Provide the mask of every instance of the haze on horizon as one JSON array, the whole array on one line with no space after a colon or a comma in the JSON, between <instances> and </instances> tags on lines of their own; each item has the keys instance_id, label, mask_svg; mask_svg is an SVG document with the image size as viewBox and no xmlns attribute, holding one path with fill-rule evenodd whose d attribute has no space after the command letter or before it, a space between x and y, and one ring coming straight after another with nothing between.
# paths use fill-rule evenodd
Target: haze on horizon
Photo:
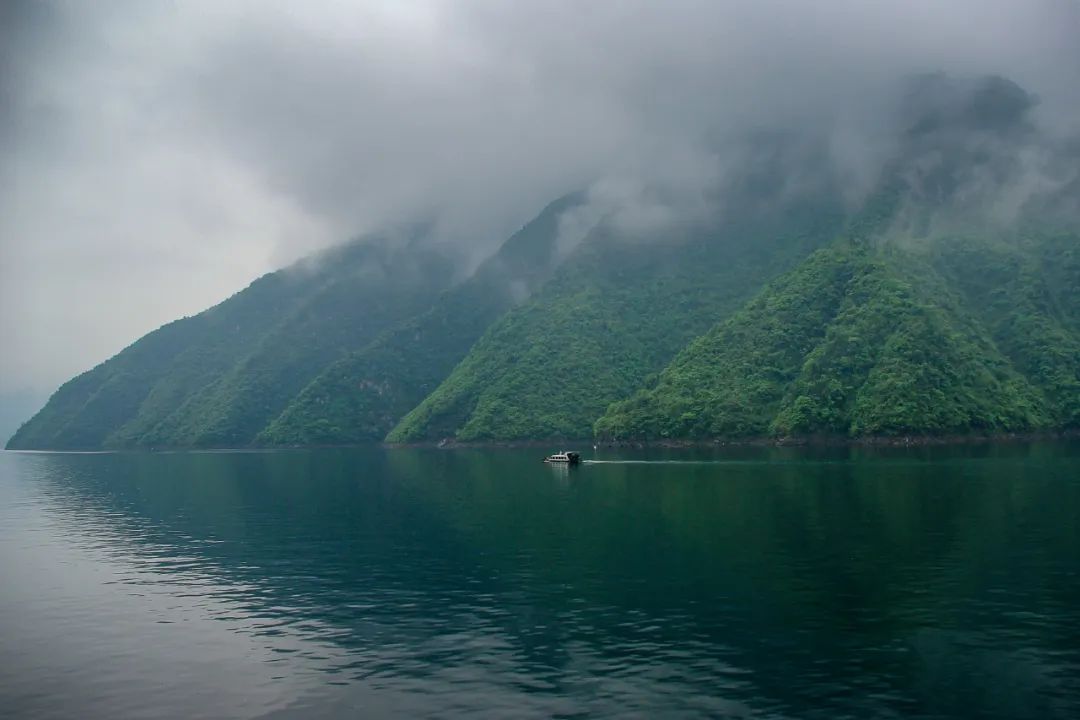
<instances>
[{"instance_id":1,"label":"haze on horizon","mask_svg":"<svg viewBox=\"0 0 1080 720\"><path fill-rule=\"evenodd\" d=\"M524 2L320 2L118 0L111 3L17 0L0 6L0 167L0 399L20 391L40 397L167 321L202 311L264 273L326 246L362 234L419 222L430 222L433 236L474 263L556 196L577 188L598 187L631 206L650 182L690 196L724 164L719 139L760 127L823 125L857 188L877 159L876 130L883 121L885 89L916 73L1002 74L1039 96L1038 121L1049 130L1073 131L1080 116L1080 4L1073 0L856 1L736 0L585 4L568 0Z\"/></svg>"}]
</instances>

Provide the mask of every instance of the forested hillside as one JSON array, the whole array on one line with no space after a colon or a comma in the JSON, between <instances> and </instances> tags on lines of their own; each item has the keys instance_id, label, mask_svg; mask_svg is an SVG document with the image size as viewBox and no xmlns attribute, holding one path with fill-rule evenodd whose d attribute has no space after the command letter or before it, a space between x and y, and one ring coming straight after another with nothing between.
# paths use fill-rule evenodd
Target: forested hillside
<instances>
[{"instance_id":1,"label":"forested hillside","mask_svg":"<svg viewBox=\"0 0 1080 720\"><path fill-rule=\"evenodd\" d=\"M595 425L596 435L611 439L722 438L756 436L827 435L847 437L1019 432L1076 427L1080 388L1080 337L1076 320L1080 305L1080 272L1075 187L1075 147L1042 148L1030 120L1034 99L1014 84L996 77L962 87L937 75L917 83L905 106L908 116L877 187L837 241L761 291L755 299L683 350L652 385L611 406ZM1032 155L1073 181L1031 192L1028 162Z\"/></svg>"},{"instance_id":2,"label":"forested hillside","mask_svg":"<svg viewBox=\"0 0 1080 720\"><path fill-rule=\"evenodd\" d=\"M330 365L311 382L257 438L258 443L274 445L337 444L381 440L398 420L438 386L493 321L514 305L523 301L549 278L558 261L557 245L563 213L578 206L584 200L580 194L566 196L547 207L542 213L513 236L465 282L443 293L429 309L385 332L367 346Z\"/></svg>"},{"instance_id":3,"label":"forested hillside","mask_svg":"<svg viewBox=\"0 0 1080 720\"><path fill-rule=\"evenodd\" d=\"M429 306L454 275L452 263L440 254L414 247L370 241L344 246L291 268L266 275L224 302L196 316L181 319L152 332L112 358L63 385L36 416L21 427L8 444L9 448L64 448L212 446L245 446L327 365L371 341L378 334Z\"/></svg>"},{"instance_id":4,"label":"forested hillside","mask_svg":"<svg viewBox=\"0 0 1080 720\"><path fill-rule=\"evenodd\" d=\"M447 379L386 437L392 443L448 438L466 441L589 437L593 423L610 403L633 392L652 373L658 372L681 347L748 298L766 281L789 268L836 235L843 223L842 206L828 172L816 164L820 158L782 137L761 138L754 168L746 168L727 189L726 211L704 222L666 228L663 237L635 238L609 223L598 226L531 303L514 309L494 324ZM793 192L786 181L794 162L807 175L821 169L813 181Z\"/></svg>"},{"instance_id":5,"label":"forested hillside","mask_svg":"<svg viewBox=\"0 0 1080 720\"><path fill-rule=\"evenodd\" d=\"M814 255L798 268L769 286L743 309L686 348L660 376L657 385L613 406L596 423L596 435L609 439L703 438L821 434L848 436L1030 431L1055 427L1076 427L1080 395L1080 338L1072 321L1078 308L1077 295L1023 273L1026 268L1055 263L1076 278L1075 237L998 243L992 256L997 275L961 283L956 276L972 276L971 256L985 257L989 250L983 241L952 239L909 249L890 243L880 246L843 241Z\"/></svg>"},{"instance_id":6,"label":"forested hillside","mask_svg":"<svg viewBox=\"0 0 1080 720\"><path fill-rule=\"evenodd\" d=\"M550 204L467 277L432 242L356 242L259 280L220 305L149 334L110 360L66 383L10 441L10 448L229 447L397 442L585 439L650 440L749 437L991 434L1080 428L1080 141L1047 139L1035 126L1036 99L1008 80L995 77L958 81L933 74L913 80L883 135L871 174L855 182L851 165L838 161L835 138L811 125L798 131L756 131L702 159L711 181L677 193L660 185L618 197L594 191L571 194Z\"/></svg>"}]
</instances>

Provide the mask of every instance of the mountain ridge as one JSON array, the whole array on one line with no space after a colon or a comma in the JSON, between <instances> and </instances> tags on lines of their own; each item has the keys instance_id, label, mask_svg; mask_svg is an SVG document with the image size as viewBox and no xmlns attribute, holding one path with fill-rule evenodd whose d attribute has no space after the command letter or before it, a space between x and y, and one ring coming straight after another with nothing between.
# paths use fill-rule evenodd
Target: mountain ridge
<instances>
[{"instance_id":1,"label":"mountain ridge","mask_svg":"<svg viewBox=\"0 0 1080 720\"><path fill-rule=\"evenodd\" d=\"M1032 113L1037 101L1013 82L995 77L966 81L930 75L912 83L873 189L852 202L825 135L760 131L744 142L692 204L678 204L661 188L615 202L592 192L572 193L549 204L464 279L449 258L417 237L406 243L369 240L339 247L305 269L270 273L206 312L168 324L66 384L7 442L10 449L300 446L373 442L492 443L594 439L617 443L813 437L851 440L1070 432L1080 427L1080 219L1080 142L1050 142L1039 135ZM589 221L568 241L572 219Z\"/></svg>"},{"instance_id":2,"label":"mountain ridge","mask_svg":"<svg viewBox=\"0 0 1080 720\"><path fill-rule=\"evenodd\" d=\"M561 216L584 202L581 194L569 194L548 205L540 214L512 236L464 282L445 291L429 309L378 336L371 344L326 368L256 437L257 445L335 444L381 440L399 420L441 382L485 330L499 315L522 301L549 278L555 267ZM416 356L424 357L428 362L415 363Z\"/></svg>"}]
</instances>

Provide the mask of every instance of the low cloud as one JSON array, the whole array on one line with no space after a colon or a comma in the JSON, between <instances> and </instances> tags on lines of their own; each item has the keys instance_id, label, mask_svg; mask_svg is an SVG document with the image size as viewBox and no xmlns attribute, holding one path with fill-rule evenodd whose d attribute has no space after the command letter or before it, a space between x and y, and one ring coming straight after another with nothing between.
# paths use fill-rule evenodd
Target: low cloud
<instances>
[{"instance_id":1,"label":"low cloud","mask_svg":"<svg viewBox=\"0 0 1080 720\"><path fill-rule=\"evenodd\" d=\"M335 242L389 227L430 222L431 236L476 262L550 200L569 191L586 189L592 202L563 224L567 250L602 216L643 231L701 209L739 159L731 139L762 131L797 127L818 138L852 199L872 183L884 157L890 99L902 77L939 70L960 77L1000 73L1039 98L1029 116L1040 129L1065 136L1080 115L1080 6L1073 0L831 0L682 0L673 2L479 1L344 2L119 0L109 3L15 0L0 10L0 153L0 330L8 350L0 366L3 387L52 387L169 319L198 311L240 288L257 275ZM1007 214L1061 170L1031 146L1017 160L1028 169L1002 209Z\"/></svg>"}]
</instances>

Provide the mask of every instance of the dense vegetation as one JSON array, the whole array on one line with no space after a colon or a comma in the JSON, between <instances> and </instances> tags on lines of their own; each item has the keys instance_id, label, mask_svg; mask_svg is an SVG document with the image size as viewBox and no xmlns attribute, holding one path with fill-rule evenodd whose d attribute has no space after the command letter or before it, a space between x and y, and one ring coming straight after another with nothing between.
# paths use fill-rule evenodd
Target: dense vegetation
<instances>
[{"instance_id":1,"label":"dense vegetation","mask_svg":"<svg viewBox=\"0 0 1080 720\"><path fill-rule=\"evenodd\" d=\"M612 406L596 424L597 435L614 439L703 438L764 435L840 434L844 436L1027 431L1075 424L1075 406L1080 399L1078 337L1061 327L1059 319L1077 311L1076 294L1047 297L1039 312L1022 304L1024 294L1042 289L1026 281L996 289L998 310L954 292L941 275L967 273L963 252L978 252L979 243L931 243L933 257L919 247L903 249L894 244L879 246L839 241L768 287L743 309L686 348L660 376L656 385ZM1027 319L1021 335L1003 328L1019 314ZM1023 258L1046 247L1036 243L1033 248L1010 247L1009 253ZM988 314L1002 319L992 328L977 317ZM1052 326L1053 341L1041 343Z\"/></svg>"},{"instance_id":2,"label":"dense vegetation","mask_svg":"<svg viewBox=\"0 0 1080 720\"><path fill-rule=\"evenodd\" d=\"M196 316L175 321L147 335L116 356L63 385L40 412L20 428L7 445L11 448L88 448L140 446L242 446L251 443L259 431L282 411L286 404L327 365L368 342L388 328L429 306L452 276L451 264L437 253L373 241L345 246L292 268L266 275L224 302Z\"/></svg>"},{"instance_id":3,"label":"dense vegetation","mask_svg":"<svg viewBox=\"0 0 1080 720\"><path fill-rule=\"evenodd\" d=\"M963 238L949 238L930 245L934 263L985 326L1000 350L1030 382L1040 390L1053 425L1069 428L1080 427L1080 236L1071 232L1026 232L1013 242L981 242Z\"/></svg>"},{"instance_id":4,"label":"dense vegetation","mask_svg":"<svg viewBox=\"0 0 1080 720\"><path fill-rule=\"evenodd\" d=\"M316 377L257 438L258 443L279 445L340 444L381 440L398 421L438 386L493 321L514 305L521 302L549 277L557 261L556 245L562 214L580 204L582 196L572 194L549 205L540 215L508 240L496 254L483 263L469 280L445 292L431 308L383 333L369 345L332 364Z\"/></svg>"},{"instance_id":5,"label":"dense vegetation","mask_svg":"<svg viewBox=\"0 0 1080 720\"><path fill-rule=\"evenodd\" d=\"M341 444L385 439L391 442L529 440L565 438L664 439L809 435L844 436L946 435L1080 428L1080 141L1047 146L1030 121L1034 98L1001 77L962 83L934 75L917 81L904 101L887 159L857 205L824 137L813 134L760 132L725 155L722 179L689 205L661 194L619 206L583 193L555 201L456 285L454 264L420 240L355 242L299 266L265 276L214 309L164 326L63 387L9 442L11 448L68 448ZM669 216L663 223L642 222L634 202L653 203ZM1044 165L1038 184L1028 175L1033 157Z\"/></svg>"},{"instance_id":6,"label":"dense vegetation","mask_svg":"<svg viewBox=\"0 0 1080 720\"><path fill-rule=\"evenodd\" d=\"M461 441L590 437L592 424L610 403L631 393L668 362L680 348L750 296L767 279L791 267L837 232L842 215L826 188L816 188L804 196L756 206L747 202L714 225L682 228L659 242L637 243L601 225L532 302L515 309L495 323L441 385L402 420L386 438L393 443L452 437ZM765 199L769 190L756 185L753 192ZM770 191L779 193L781 184L776 182Z\"/></svg>"}]
</instances>

